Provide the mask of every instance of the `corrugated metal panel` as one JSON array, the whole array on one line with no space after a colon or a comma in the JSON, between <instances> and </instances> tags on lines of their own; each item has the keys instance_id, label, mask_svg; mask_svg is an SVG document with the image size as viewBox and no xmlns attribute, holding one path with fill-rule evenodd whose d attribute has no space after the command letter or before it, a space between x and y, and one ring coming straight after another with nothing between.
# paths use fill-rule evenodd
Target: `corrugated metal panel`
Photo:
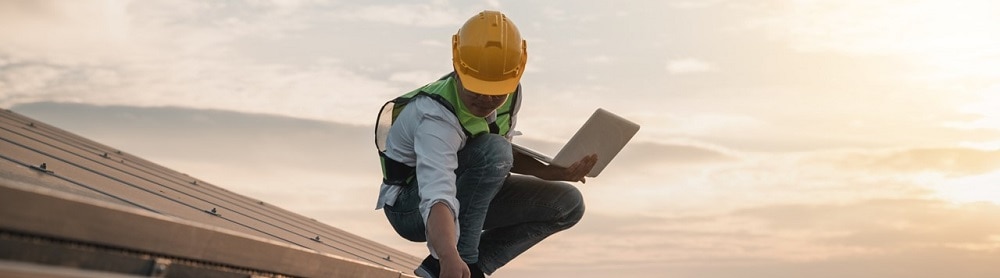
<instances>
[{"instance_id":1,"label":"corrugated metal panel","mask_svg":"<svg viewBox=\"0 0 1000 278\"><path fill-rule=\"evenodd\" d=\"M398 273L409 273L419 262L418 258L263 202L230 192L222 188L45 124L6 110L0 113L0 178L7 184L28 184L55 192L85 197L89 200L118 205L137 211L178 219L280 243L290 248L299 248L355 261L358 266L394 269ZM134 223L112 221L107 225L114 225L123 230L135 230ZM3 210L18 210L10 204L4 203ZM66 233L81 232L69 229ZM62 234L50 236L72 236ZM35 219L40 223L50 223Z\"/></svg>"}]
</instances>

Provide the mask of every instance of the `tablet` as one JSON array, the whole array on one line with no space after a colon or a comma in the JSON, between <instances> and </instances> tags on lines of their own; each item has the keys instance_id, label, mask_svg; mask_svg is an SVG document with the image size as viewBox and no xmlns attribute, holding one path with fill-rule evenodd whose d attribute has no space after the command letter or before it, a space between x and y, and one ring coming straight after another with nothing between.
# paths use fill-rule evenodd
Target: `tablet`
<instances>
[{"instance_id":1,"label":"tablet","mask_svg":"<svg viewBox=\"0 0 1000 278\"><path fill-rule=\"evenodd\" d=\"M562 167L568 167L577 161L590 154L597 154L598 160L594 167L586 176L595 177L600 174L603 170L637 132L641 126L637 124L603 109L598 108L553 159L541 153L519 145L513 144L513 150L526 154L543 162Z\"/></svg>"}]
</instances>

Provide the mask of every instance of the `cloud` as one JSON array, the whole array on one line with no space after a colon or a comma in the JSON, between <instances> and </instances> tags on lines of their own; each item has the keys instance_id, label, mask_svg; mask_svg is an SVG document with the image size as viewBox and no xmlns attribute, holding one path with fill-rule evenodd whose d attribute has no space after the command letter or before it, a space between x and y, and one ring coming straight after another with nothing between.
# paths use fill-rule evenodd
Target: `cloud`
<instances>
[{"instance_id":1,"label":"cloud","mask_svg":"<svg viewBox=\"0 0 1000 278\"><path fill-rule=\"evenodd\" d=\"M498 9L497 10L501 9L501 2L500 4L499 0L487 0L486 2L488 6L494 9Z\"/></svg>"},{"instance_id":2,"label":"cloud","mask_svg":"<svg viewBox=\"0 0 1000 278\"><path fill-rule=\"evenodd\" d=\"M129 19L126 8L130 1L105 0L101 1L16 1L0 1L0 55L13 53L17 53L16 59L35 59L46 61L58 60L74 64L85 63L93 63L100 59L113 59L126 47L130 29Z\"/></svg>"},{"instance_id":3,"label":"cloud","mask_svg":"<svg viewBox=\"0 0 1000 278\"><path fill-rule=\"evenodd\" d=\"M600 55L592 57L591 57L587 59L587 62L593 64L609 64L614 62L618 60L613 57L605 55Z\"/></svg>"},{"instance_id":4,"label":"cloud","mask_svg":"<svg viewBox=\"0 0 1000 278\"><path fill-rule=\"evenodd\" d=\"M425 39L427 40L421 40L418 44L423 45L434 47L441 48L449 47L450 49L450 44L446 43L445 41L441 40Z\"/></svg>"},{"instance_id":5,"label":"cloud","mask_svg":"<svg viewBox=\"0 0 1000 278\"><path fill-rule=\"evenodd\" d=\"M670 144L647 142L631 142L615 159L615 166L628 168L654 165L659 166L663 166L663 164L681 164L698 163L721 162L730 162L739 159L737 154L719 148L715 148L692 145L678 144Z\"/></svg>"},{"instance_id":6,"label":"cloud","mask_svg":"<svg viewBox=\"0 0 1000 278\"><path fill-rule=\"evenodd\" d=\"M464 18L457 10L439 2L424 4L366 5L339 4L320 1L265 1L216 3L188 2L125 1L81 2L40 1L36 2L6 2L2 4L20 12L0 20L9 24L0 24L0 42L0 106L6 107L39 101L74 102L104 105L172 106L272 114L367 125L370 117L381 103L408 90L436 79L440 73L429 74L424 59L434 55L404 54L367 49L361 52L343 49L345 39L361 33L384 32L414 25L430 27L458 26ZM386 21L392 26L379 26L364 30L351 27ZM87 40L74 39L82 33L96 33ZM34 39L31 34L43 34L46 40ZM385 36L374 40L391 40Z\"/></svg>"},{"instance_id":7,"label":"cloud","mask_svg":"<svg viewBox=\"0 0 1000 278\"><path fill-rule=\"evenodd\" d=\"M991 1L964 1L952 3L926 0L922 1L908 1L896 0L879 2L857 1L844 1L836 3L790 2L785 5L774 5L767 8L780 8L767 22L783 26L772 30L794 41L802 50L829 50L865 53L917 52L951 50L968 46L986 46L996 40L982 38L974 39L990 30L984 26L995 22L997 4ZM779 27L767 23L766 27Z\"/></svg>"},{"instance_id":8,"label":"cloud","mask_svg":"<svg viewBox=\"0 0 1000 278\"><path fill-rule=\"evenodd\" d=\"M987 250L1000 251L1000 244L996 237L1000 232L1000 224L982 222L983 219L990 219L1000 216L1000 206L990 203L977 203L957 205L938 200L912 199L874 199L846 204L791 205L779 205L747 209L734 212L734 215L763 220L771 231L808 231L816 233L823 231L834 234L819 241L824 244L854 246L872 252L890 252L895 253L908 249L918 249L926 247L944 247L960 249Z\"/></svg>"},{"instance_id":9,"label":"cloud","mask_svg":"<svg viewBox=\"0 0 1000 278\"><path fill-rule=\"evenodd\" d=\"M992 256L1000 251L996 235L1000 233L1000 225L980 222L1000 216L1000 206L985 203L961 205L926 199L870 199L840 204L780 204L748 208L713 214L668 217L664 216L614 215L590 213L574 228L557 234L524 255L515 271L551 271L577 277L598 277L616 270L619 275L644 277L651 273L671 273L683 277L731 277L737 272L742 277L814 277L840 277L844 274L853 277L880 277L893 276L938 277L939 269L949 269L955 277L987 277L998 274L1000 270L982 265L997 260ZM977 263L970 263L965 259L946 259L945 254L959 255Z\"/></svg>"},{"instance_id":10,"label":"cloud","mask_svg":"<svg viewBox=\"0 0 1000 278\"><path fill-rule=\"evenodd\" d=\"M1000 262L991 253L941 248L928 248L919 250L914 250L903 256L896 254L888 254L840 258L827 260L799 262L795 263L762 261L750 262L738 262L722 260L710 264L669 266L659 265L638 265L625 268L602 267L593 265L571 266L550 266L526 269L506 269L501 273L511 275L508 277L523 277L536 275L540 277L613 277L617 276L636 277L658 277L664 273L669 273L670 277L688 278L765 277L808 277L827 278L850 277L870 278L885 277L910 277L927 278L950 277L967 277L986 278L996 275L994 266Z\"/></svg>"},{"instance_id":11,"label":"cloud","mask_svg":"<svg viewBox=\"0 0 1000 278\"><path fill-rule=\"evenodd\" d=\"M717 70L715 66L705 61L693 58L686 58L682 59L668 61L666 68L669 73L674 74L680 74L699 73L715 71Z\"/></svg>"},{"instance_id":12,"label":"cloud","mask_svg":"<svg viewBox=\"0 0 1000 278\"><path fill-rule=\"evenodd\" d=\"M422 86L440 78L442 74L438 74L424 71L414 71L412 72L403 72L393 73L389 78L390 81L402 82L406 84L415 88Z\"/></svg>"},{"instance_id":13,"label":"cloud","mask_svg":"<svg viewBox=\"0 0 1000 278\"><path fill-rule=\"evenodd\" d=\"M680 134L686 136L733 136L737 134L742 134L770 125L764 120L753 115L730 113L715 113L694 112L688 113L640 115L639 120L651 123L665 123L670 125L669 132L673 134Z\"/></svg>"},{"instance_id":14,"label":"cloud","mask_svg":"<svg viewBox=\"0 0 1000 278\"><path fill-rule=\"evenodd\" d=\"M255 48L256 45L291 41L310 32L322 11L310 10L327 4L309 1L206 3L196 1L163 3L151 1L135 2L116 1L90 2L68 2L58 1L18 2L0 3L19 13L0 20L15 28L0 27L0 45L0 106L6 107L39 101L76 102L107 105L176 106L273 114L360 124L385 100L404 91L383 78L352 69L335 59L312 56L300 63L268 60L271 54L290 59L300 56L286 47ZM34 34L46 34L39 40Z\"/></svg>"},{"instance_id":15,"label":"cloud","mask_svg":"<svg viewBox=\"0 0 1000 278\"><path fill-rule=\"evenodd\" d=\"M698 9L712 7L719 5L723 1L719 0L700 0L698 1L680 1L670 2L669 6L674 8L681 9Z\"/></svg>"},{"instance_id":16,"label":"cloud","mask_svg":"<svg viewBox=\"0 0 1000 278\"><path fill-rule=\"evenodd\" d=\"M830 165L834 169L857 176L881 177L913 184L925 190L930 195L957 203L988 202L1000 202L1000 193L997 189L995 181L1000 177L1000 151L993 149L983 149L952 147L942 148L923 148L880 150L860 150L833 152L816 155L806 160L808 164Z\"/></svg>"},{"instance_id":17,"label":"cloud","mask_svg":"<svg viewBox=\"0 0 1000 278\"><path fill-rule=\"evenodd\" d=\"M806 200L817 203L851 202L861 199L890 199L937 198L941 186L953 182L949 179L922 180L916 175L882 171L876 171L840 164L842 156L818 152L782 153L736 152L708 145L680 144L677 149L664 145L653 148L626 148L603 175L587 183L588 206L611 212L623 214L638 211L667 211L712 214L754 206L761 206Z\"/></svg>"},{"instance_id":18,"label":"cloud","mask_svg":"<svg viewBox=\"0 0 1000 278\"><path fill-rule=\"evenodd\" d=\"M63 70L53 67L42 65L21 65L14 64L10 65L4 65L0 66L1 71L0 74L0 84L3 84L2 91L6 93L8 98L15 98L19 95L25 95L29 92L39 91L42 88L60 78L63 74Z\"/></svg>"},{"instance_id":19,"label":"cloud","mask_svg":"<svg viewBox=\"0 0 1000 278\"><path fill-rule=\"evenodd\" d=\"M255 172L270 169L294 169L298 171L350 176L370 174L377 176L379 171L377 157L374 152L373 130L369 127L259 114L251 114L217 110L205 110L171 107L150 107L104 106L64 103L33 103L15 106L12 110L61 126L72 127L85 136L139 156L161 160L196 162L227 166L247 176L255 176ZM202 173L194 176L212 176L212 174ZM152 145L147 142L161 142Z\"/></svg>"},{"instance_id":20,"label":"cloud","mask_svg":"<svg viewBox=\"0 0 1000 278\"><path fill-rule=\"evenodd\" d=\"M466 15L448 6L436 4L394 4L390 5L366 5L358 7L349 7L345 10L333 13L334 16L343 20L354 21L361 21L377 23L386 23L410 26L429 27L441 27L460 26L467 19Z\"/></svg>"},{"instance_id":21,"label":"cloud","mask_svg":"<svg viewBox=\"0 0 1000 278\"><path fill-rule=\"evenodd\" d=\"M905 173L909 174L927 172L943 173L952 176L962 176L983 174L1000 170L1000 150L986 150L966 148L917 148L911 149L876 152L853 152L845 154L834 162L841 167L859 170L874 170L892 173Z\"/></svg>"},{"instance_id":22,"label":"cloud","mask_svg":"<svg viewBox=\"0 0 1000 278\"><path fill-rule=\"evenodd\" d=\"M897 0L893 1L839 1L835 3L826 3L806 1L789 1L780 5L761 6L766 16L751 20L750 25L764 28L772 37L787 41L798 51L811 52L836 52L867 56L888 56L899 57L912 63L922 65L924 70L932 75L928 83L935 83L944 80L961 80L973 77L995 78L999 76L993 69L997 67L996 59L990 59L1000 53L1000 39L992 35L996 31L991 27L1000 24L999 18L1000 4L994 1L969 0L954 2L927 0L914 1Z\"/></svg>"},{"instance_id":23,"label":"cloud","mask_svg":"<svg viewBox=\"0 0 1000 278\"><path fill-rule=\"evenodd\" d=\"M549 6L542 9L541 11L544 18L550 21L565 21L569 19L566 10L553 7Z\"/></svg>"},{"instance_id":24,"label":"cloud","mask_svg":"<svg viewBox=\"0 0 1000 278\"><path fill-rule=\"evenodd\" d=\"M356 124L368 124L368 116L373 115L380 104L403 91L385 81L377 80L330 65L307 68L252 64L226 63L211 61L185 60L154 67L133 64L110 68L101 66L75 67L29 63L6 66L0 77L0 85L8 89L0 98L0 105L9 106L37 101L78 102L117 105L156 106L178 106L207 109L220 109L280 115L293 115L298 117L321 120L332 120ZM208 80L202 76L214 76Z\"/></svg>"},{"instance_id":25,"label":"cloud","mask_svg":"<svg viewBox=\"0 0 1000 278\"><path fill-rule=\"evenodd\" d=\"M960 111L967 113L971 115L976 115L971 120L946 123L946 125L964 129L1000 129L1000 113L994 108L1000 106L1000 81L989 87L982 90L973 100L959 108ZM997 142L991 142L989 143L997 144ZM994 148L1000 148L999 146Z\"/></svg>"}]
</instances>

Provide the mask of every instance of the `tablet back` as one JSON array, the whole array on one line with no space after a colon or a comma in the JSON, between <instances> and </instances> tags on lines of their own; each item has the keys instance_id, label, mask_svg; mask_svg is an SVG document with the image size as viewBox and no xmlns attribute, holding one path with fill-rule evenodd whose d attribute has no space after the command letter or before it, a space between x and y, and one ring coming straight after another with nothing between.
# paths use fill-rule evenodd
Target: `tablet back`
<instances>
[{"instance_id":1,"label":"tablet back","mask_svg":"<svg viewBox=\"0 0 1000 278\"><path fill-rule=\"evenodd\" d=\"M598 108L570 140L552 160L552 164L563 167L568 167L573 163L590 154L597 153L598 161L587 177L596 177L622 149L639 130L639 125L603 109Z\"/></svg>"}]
</instances>

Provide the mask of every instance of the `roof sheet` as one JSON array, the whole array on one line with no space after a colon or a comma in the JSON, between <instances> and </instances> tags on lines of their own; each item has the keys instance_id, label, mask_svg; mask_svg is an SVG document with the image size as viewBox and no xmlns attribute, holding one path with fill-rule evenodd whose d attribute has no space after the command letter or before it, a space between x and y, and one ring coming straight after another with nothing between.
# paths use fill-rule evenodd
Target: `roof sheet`
<instances>
[{"instance_id":1,"label":"roof sheet","mask_svg":"<svg viewBox=\"0 0 1000 278\"><path fill-rule=\"evenodd\" d=\"M360 268L371 267L395 270L400 275L405 275L421 262L419 258L256 199L250 198L113 148L4 109L0 114L0 187L16 184L27 184L40 190L25 189L35 194L82 197L75 199L99 207L104 204L138 215L166 216L165 220L211 229L220 229L249 238L260 238L290 249L310 250L327 257L342 258ZM133 223L111 221L107 225L116 225L125 230L143 231L132 227ZM19 210L9 203L1 205L3 210ZM73 233L87 233L70 229L63 236L74 236ZM0 220L0 225L8 225L10 220ZM27 221L47 222L39 218ZM240 248L221 246L217 248Z\"/></svg>"}]
</instances>

